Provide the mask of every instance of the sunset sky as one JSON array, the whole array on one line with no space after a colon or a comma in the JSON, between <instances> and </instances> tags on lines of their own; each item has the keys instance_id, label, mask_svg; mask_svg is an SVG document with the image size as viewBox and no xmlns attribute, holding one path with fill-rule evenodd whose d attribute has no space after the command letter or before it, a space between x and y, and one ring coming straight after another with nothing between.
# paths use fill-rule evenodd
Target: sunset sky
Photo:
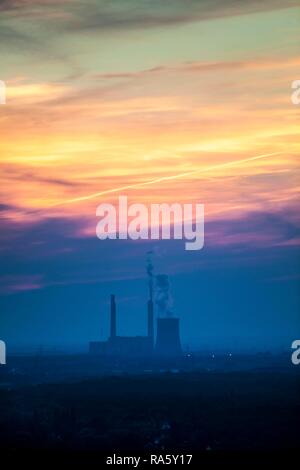
<instances>
[{"instance_id":1,"label":"sunset sky","mask_svg":"<svg viewBox=\"0 0 300 470\"><path fill-rule=\"evenodd\" d=\"M299 106L291 103L292 82L300 78L299 1L185 0L162 1L158 0L0 0L0 79L6 83L6 105L0 105L1 291L0 337L14 344L75 344L98 338L97 331L101 311L105 318L107 296L113 288L120 299L120 309L124 310L121 327L126 334L144 334L145 272L145 253L149 248L155 252L157 268L173 278L174 308L182 319L184 341L199 345L200 337L214 344L225 338L255 338L260 348L267 333L269 346L286 347L299 326L299 258L300 232L299 199ZM206 229L205 248L197 254L186 253L181 242L104 242L96 239L96 207L102 202L115 202L119 194L126 194L131 202L197 202L205 204ZM102 337L107 335L104 318Z\"/></svg>"}]
</instances>

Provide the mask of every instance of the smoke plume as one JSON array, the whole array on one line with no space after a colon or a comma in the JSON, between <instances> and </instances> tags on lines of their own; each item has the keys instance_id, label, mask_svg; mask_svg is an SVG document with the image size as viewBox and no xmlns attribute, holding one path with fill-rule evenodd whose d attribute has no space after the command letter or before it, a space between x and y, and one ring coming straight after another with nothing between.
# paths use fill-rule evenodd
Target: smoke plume
<instances>
[{"instance_id":1,"label":"smoke plume","mask_svg":"<svg viewBox=\"0 0 300 470\"><path fill-rule=\"evenodd\" d=\"M170 285L168 275L161 274L156 276L156 290L155 301L158 308L160 317L171 317L172 315L171 309L172 305L172 300L170 292Z\"/></svg>"}]
</instances>

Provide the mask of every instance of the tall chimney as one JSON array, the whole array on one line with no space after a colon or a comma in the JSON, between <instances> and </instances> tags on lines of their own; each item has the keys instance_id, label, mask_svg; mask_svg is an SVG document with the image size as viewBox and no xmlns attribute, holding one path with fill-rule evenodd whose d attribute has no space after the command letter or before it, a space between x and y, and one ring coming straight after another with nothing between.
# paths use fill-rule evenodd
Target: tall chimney
<instances>
[{"instance_id":1,"label":"tall chimney","mask_svg":"<svg viewBox=\"0 0 300 470\"><path fill-rule=\"evenodd\" d=\"M154 338L154 327L153 323L154 319L153 306L153 301L151 297L148 301L147 305L148 309L148 337L151 344L151 348L153 348Z\"/></svg>"},{"instance_id":2,"label":"tall chimney","mask_svg":"<svg viewBox=\"0 0 300 470\"><path fill-rule=\"evenodd\" d=\"M148 337L151 347L152 350L154 346L154 317L153 294L153 268L152 257L153 253L154 252L151 251L147 252L147 269L148 281L149 295L149 299L147 303L148 323Z\"/></svg>"},{"instance_id":3,"label":"tall chimney","mask_svg":"<svg viewBox=\"0 0 300 470\"><path fill-rule=\"evenodd\" d=\"M111 294L111 315L110 332L110 336L112 339L116 337L116 310L115 295Z\"/></svg>"}]
</instances>

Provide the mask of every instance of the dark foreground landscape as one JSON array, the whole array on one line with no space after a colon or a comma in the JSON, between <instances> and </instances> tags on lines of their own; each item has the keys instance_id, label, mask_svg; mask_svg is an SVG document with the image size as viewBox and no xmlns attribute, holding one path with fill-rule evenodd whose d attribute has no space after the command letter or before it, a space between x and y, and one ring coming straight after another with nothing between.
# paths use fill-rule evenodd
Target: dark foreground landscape
<instances>
[{"instance_id":1,"label":"dark foreground landscape","mask_svg":"<svg viewBox=\"0 0 300 470\"><path fill-rule=\"evenodd\" d=\"M78 463L82 457L85 462L98 453L103 458L114 453L125 455L166 452L171 453L206 455L225 452L235 453L280 452L289 457L299 448L300 378L296 372L215 372L168 373L95 378L69 383L33 384L0 390L0 448L12 457L19 456L64 455Z\"/></svg>"}]
</instances>

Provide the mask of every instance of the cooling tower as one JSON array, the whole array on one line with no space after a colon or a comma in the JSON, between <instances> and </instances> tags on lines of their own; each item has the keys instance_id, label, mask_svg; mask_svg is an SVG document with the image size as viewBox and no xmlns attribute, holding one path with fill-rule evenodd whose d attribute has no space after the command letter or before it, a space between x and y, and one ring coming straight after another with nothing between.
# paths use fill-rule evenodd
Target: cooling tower
<instances>
[{"instance_id":1,"label":"cooling tower","mask_svg":"<svg viewBox=\"0 0 300 470\"><path fill-rule=\"evenodd\" d=\"M179 356L182 354L180 339L179 328L179 318L169 317L171 318L157 318L157 335L156 342L155 353L160 356L170 357Z\"/></svg>"}]
</instances>

